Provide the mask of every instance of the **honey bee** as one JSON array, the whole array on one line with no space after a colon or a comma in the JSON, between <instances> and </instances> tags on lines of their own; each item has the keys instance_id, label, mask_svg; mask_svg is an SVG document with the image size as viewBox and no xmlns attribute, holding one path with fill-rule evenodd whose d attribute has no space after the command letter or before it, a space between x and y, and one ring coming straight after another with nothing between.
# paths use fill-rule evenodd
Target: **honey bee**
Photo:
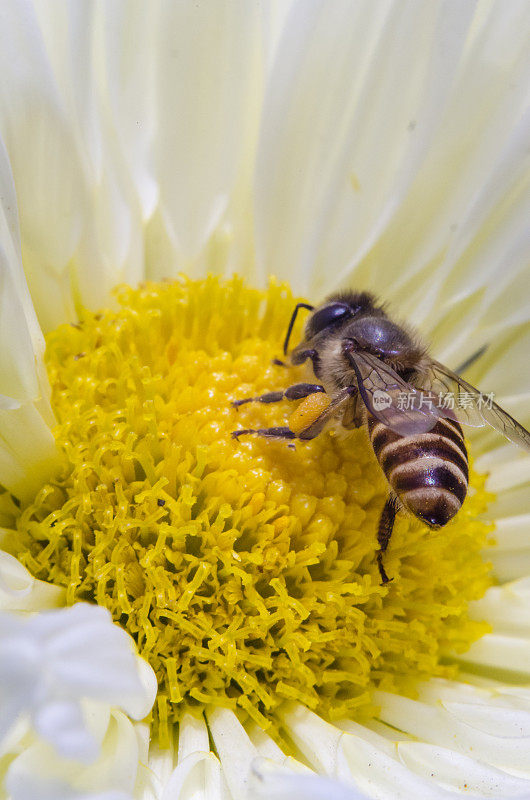
<instances>
[{"instance_id":1,"label":"honey bee","mask_svg":"<svg viewBox=\"0 0 530 800\"><path fill-rule=\"evenodd\" d=\"M271 403L282 399L305 400L292 416L288 427L237 430L231 435L235 438L248 434L274 438L307 440L318 436L330 422L347 429L365 426L376 457L389 484L389 493L380 517L377 534L379 547L377 558L382 584L389 581L383 563L383 555L388 546L397 512L405 510L433 529L444 527L458 512L466 496L468 487L468 456L461 423L476 427L489 425L516 444L530 450L530 433L504 410L454 372L429 356L427 349L417 336L390 318L381 304L369 293L344 292L332 295L319 307L299 302L293 311L283 348L286 357L298 310L309 310L303 339L289 354L290 363L297 366L309 360L318 383L302 383L256 397L233 401L236 408L247 402ZM456 397L467 401L460 405L449 400Z\"/></svg>"}]
</instances>

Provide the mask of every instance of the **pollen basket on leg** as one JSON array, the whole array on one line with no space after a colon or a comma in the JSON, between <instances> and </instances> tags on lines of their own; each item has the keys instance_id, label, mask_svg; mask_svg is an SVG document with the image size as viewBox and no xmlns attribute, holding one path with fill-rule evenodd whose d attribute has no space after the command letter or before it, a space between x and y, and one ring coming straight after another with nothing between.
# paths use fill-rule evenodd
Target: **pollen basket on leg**
<instances>
[{"instance_id":1,"label":"pollen basket on leg","mask_svg":"<svg viewBox=\"0 0 530 800\"><path fill-rule=\"evenodd\" d=\"M489 582L481 554L488 527L476 519L487 503L482 477L472 476L473 489L457 519L437 535L405 516L399 517L384 559L393 584L382 587L376 561L378 520L388 489L364 430L354 430L344 438L325 432L314 440L294 443L248 436L235 442L232 431L287 425L293 402L231 406L231 401L279 390L308 377L301 368L286 369L271 362L278 356L295 300L286 287L272 284L265 293L246 288L238 278L226 283L210 278L119 290L120 310L84 314L76 326L63 326L48 336L47 361L58 425L56 436L64 457L63 473L42 488L33 503L20 509L9 547L36 577L67 587L67 602L82 600L102 604L135 639L140 653L152 664L160 683L155 719L163 743L170 724L188 707L205 703L227 706L276 731L275 710L284 699L296 699L329 718L373 713L370 694L374 687L412 691L415 678L450 673L440 660L450 648L463 649L485 629L467 618L467 601L480 597Z\"/></svg>"}]
</instances>

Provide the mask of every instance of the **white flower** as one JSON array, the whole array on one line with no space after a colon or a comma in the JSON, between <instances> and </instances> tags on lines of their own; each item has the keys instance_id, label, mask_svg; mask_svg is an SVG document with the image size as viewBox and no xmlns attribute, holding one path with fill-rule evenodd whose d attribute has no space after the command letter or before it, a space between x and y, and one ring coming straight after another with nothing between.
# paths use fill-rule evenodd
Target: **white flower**
<instances>
[{"instance_id":1,"label":"white flower","mask_svg":"<svg viewBox=\"0 0 530 800\"><path fill-rule=\"evenodd\" d=\"M60 755L86 763L94 761L99 751L98 744L89 730L83 713L82 702L84 698L122 707L134 719L142 719L150 711L156 692L156 682L150 668L142 661L137 665L129 637L119 628L112 624L109 611L86 604L77 604L71 608L48 611L26 618L4 613L0 615L0 686L2 709L0 739L7 735L22 712L29 714L36 733L52 744ZM139 673L140 668L145 678L142 683Z\"/></svg>"},{"instance_id":2,"label":"white flower","mask_svg":"<svg viewBox=\"0 0 530 800\"><path fill-rule=\"evenodd\" d=\"M92 731L97 738L102 753L88 768L77 761L59 757L49 744L37 740L28 732L17 742L20 753L7 770L3 796L8 796L12 800L28 800L38 798L44 800L133 800L133 790L137 772L130 769L130 764L141 757L135 732L129 720L119 712L110 713L100 704L93 704L86 709Z\"/></svg>"},{"instance_id":3,"label":"white flower","mask_svg":"<svg viewBox=\"0 0 530 800\"><path fill-rule=\"evenodd\" d=\"M316 299L344 284L375 289L432 339L435 356L455 366L487 343L487 353L469 370L472 382L503 394L500 402L524 424L529 423L530 377L525 367L530 344L528 234L530 203L530 8L524 0L505 2L298 0L287 4L223 0L213 3L68 3L6 0L0 7L0 484L25 503L57 468L43 334L63 322L75 322L79 308L108 308L115 285L187 274L238 272L259 285L272 273L290 282L294 290ZM257 726L244 726L230 710L210 709L201 718L185 715L168 750L159 748L143 718L154 700L153 676L146 664L140 668L127 637L102 609L80 605L64 610L65 592L35 579L11 556L0 552L0 798L60 800L242 800L249 795L279 798L444 798L459 795L499 798L530 797L530 507L530 460L489 430L470 437L479 469L490 471L496 544L487 552L499 583L472 607L474 617L488 620L493 629L465 653L453 655L463 668L457 681L434 679L420 688L417 700L379 691L380 717L365 726L348 719L331 725L300 704L286 705L281 722L298 758L287 754ZM3 529L0 544L7 547L10 531ZM8 512L0 504L0 525Z\"/></svg>"}]
</instances>

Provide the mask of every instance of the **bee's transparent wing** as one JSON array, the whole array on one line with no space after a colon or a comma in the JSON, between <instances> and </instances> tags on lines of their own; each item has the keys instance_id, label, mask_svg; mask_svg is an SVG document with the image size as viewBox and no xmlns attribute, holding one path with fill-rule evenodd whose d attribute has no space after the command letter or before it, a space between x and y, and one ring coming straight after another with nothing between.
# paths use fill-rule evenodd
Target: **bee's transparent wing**
<instances>
[{"instance_id":1,"label":"bee's transparent wing","mask_svg":"<svg viewBox=\"0 0 530 800\"><path fill-rule=\"evenodd\" d=\"M355 372L361 397L369 412L382 423L397 433L405 436L426 432L432 429L439 419L446 417L456 419L454 412L437 408L435 404L436 398L429 392L417 389L402 379L389 365L372 355L364 352L348 351L347 355Z\"/></svg>"},{"instance_id":2,"label":"bee's transparent wing","mask_svg":"<svg viewBox=\"0 0 530 800\"><path fill-rule=\"evenodd\" d=\"M443 364L433 360L427 374L421 377L422 388L438 396L442 393L446 396L452 396L454 400L454 412L458 420L463 423L475 427L489 425L515 444L530 451L530 432L493 401L492 395L485 395Z\"/></svg>"}]
</instances>

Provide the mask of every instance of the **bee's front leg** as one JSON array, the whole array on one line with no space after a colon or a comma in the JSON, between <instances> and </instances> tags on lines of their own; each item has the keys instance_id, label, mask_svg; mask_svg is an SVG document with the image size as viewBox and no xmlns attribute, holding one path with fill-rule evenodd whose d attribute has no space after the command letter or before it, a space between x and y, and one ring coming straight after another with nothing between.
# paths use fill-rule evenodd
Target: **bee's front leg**
<instances>
[{"instance_id":1,"label":"bee's front leg","mask_svg":"<svg viewBox=\"0 0 530 800\"><path fill-rule=\"evenodd\" d=\"M250 429L243 429L231 432L232 438L238 440L240 436L254 434L265 438L288 439L296 439L296 434L287 427L270 427L272 428Z\"/></svg>"},{"instance_id":2,"label":"bee's front leg","mask_svg":"<svg viewBox=\"0 0 530 800\"><path fill-rule=\"evenodd\" d=\"M266 393L259 396L232 401L231 405L237 409L242 405L251 402L258 402L267 404L281 401L282 399L293 400L299 400L313 394L325 391L323 386L316 384L300 383L289 387L285 390L280 390Z\"/></svg>"}]
</instances>

